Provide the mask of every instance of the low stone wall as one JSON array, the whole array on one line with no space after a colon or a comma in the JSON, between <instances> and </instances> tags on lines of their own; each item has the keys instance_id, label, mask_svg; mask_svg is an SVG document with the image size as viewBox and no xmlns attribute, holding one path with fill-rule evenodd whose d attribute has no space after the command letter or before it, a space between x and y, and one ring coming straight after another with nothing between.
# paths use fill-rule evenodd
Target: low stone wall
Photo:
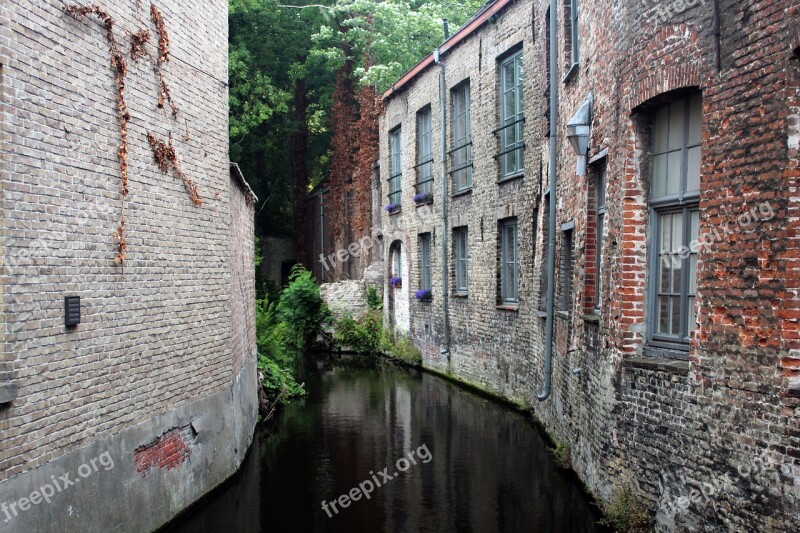
<instances>
[{"instance_id":1,"label":"low stone wall","mask_svg":"<svg viewBox=\"0 0 800 533\"><path fill-rule=\"evenodd\" d=\"M359 280L348 280L340 282L324 284L320 286L320 291L323 298L327 303L335 318L339 319L347 315L354 317L358 317L367 312L368 308L366 297L366 286L364 282Z\"/></svg>"}]
</instances>

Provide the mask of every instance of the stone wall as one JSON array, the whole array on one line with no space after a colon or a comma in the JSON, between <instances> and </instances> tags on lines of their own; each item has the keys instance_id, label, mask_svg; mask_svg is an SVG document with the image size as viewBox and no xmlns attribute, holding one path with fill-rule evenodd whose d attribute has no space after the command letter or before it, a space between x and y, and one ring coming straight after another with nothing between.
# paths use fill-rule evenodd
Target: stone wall
<instances>
[{"instance_id":1,"label":"stone wall","mask_svg":"<svg viewBox=\"0 0 800 533\"><path fill-rule=\"evenodd\" d=\"M117 157L122 135L118 113L117 88L105 29L94 15L80 21L67 15L61 0L21 1L0 4L0 54L2 58L0 124L4 151L0 167L3 266L2 289L4 336L0 374L17 387L16 398L0 407L0 503L16 506L0 513L3 531L45 531L53 529L91 531L155 529L234 473L248 448L256 416L256 396L252 277L243 266L252 263L252 211L230 176L228 156L227 5L216 2L157 0L169 34L168 59L160 67L178 116L173 118L168 100L159 109L160 81L154 71L158 37L147 3L125 0L103 6L115 24L113 34L127 66L125 97L130 118L127 124L129 192L125 200L126 262L115 265L121 202L121 172ZM173 468L155 468L144 479L137 472L134 451L150 444L179 427L191 455ZM27 511L23 502L56 474L80 473L80 467L108 451L114 470L99 469L84 485L72 486ZM202 206L191 200L178 172L160 172L147 139L148 132L166 144L171 137L181 172L198 186ZM71 329L64 326L64 296L81 296L81 324ZM132 57L130 34L148 29L147 56Z\"/></svg>"},{"instance_id":2,"label":"stone wall","mask_svg":"<svg viewBox=\"0 0 800 533\"><path fill-rule=\"evenodd\" d=\"M559 83L559 117L552 129L558 140L556 271L548 273L560 301L564 227L572 227L572 299L555 316L553 393L544 404L535 399L543 387L545 271L546 267L548 160L546 15L549 1L508 1L501 11L443 56L448 90L447 112L451 113L450 89L469 77L474 165L473 190L447 198L448 291L454 288L452 228L469 226L469 295L449 298L450 346L445 345L440 269L442 244L439 159L438 67L431 65L386 98L381 125L381 163L384 194L388 184L388 132L400 124L403 144L403 211L382 217L388 243L402 241L411 284L419 282L418 234L429 231L433 237L433 302L422 303L405 293L411 312L411 334L424 353L424 364L522 403L533 404L535 413L556 439L570 444L574 469L603 502L629 486L655 515L658 530L737 530L794 531L800 523L800 443L797 428L798 338L795 195L799 170L796 134L800 66L792 46L797 10L787 1L720 1L720 37L715 36L714 2L579 2L579 63L572 67L568 37L569 2L558 2L558 61L552 70ZM700 90L703 96L700 234L713 234L727 226L738 228L701 250L698 271L698 319L687 361L653 348L649 342L648 265L654 248L649 203L649 127L651 110L683 91ZM521 42L525 68L525 176L498 183L498 59ZM415 208L412 200L416 160L416 112L428 104L432 105L436 195L431 208ZM498 306L499 221L514 215L519 223L519 306ZM594 163L587 176L576 176L576 155L566 139L566 124L591 91L595 99L589 154ZM594 240L596 175L599 162L607 164L605 233L599 243ZM598 244L603 252L599 313L593 312L597 283L594 256ZM751 214L760 205L769 205L770 217ZM750 212L750 220L743 229L740 217ZM453 148L448 117L448 150Z\"/></svg>"},{"instance_id":3,"label":"stone wall","mask_svg":"<svg viewBox=\"0 0 800 533\"><path fill-rule=\"evenodd\" d=\"M328 283L320 285L320 292L323 299L328 305L335 318L339 319L346 315L354 318L358 318L368 311L368 307L366 297L366 287L364 281L354 280L349 280L336 283Z\"/></svg>"}]
</instances>

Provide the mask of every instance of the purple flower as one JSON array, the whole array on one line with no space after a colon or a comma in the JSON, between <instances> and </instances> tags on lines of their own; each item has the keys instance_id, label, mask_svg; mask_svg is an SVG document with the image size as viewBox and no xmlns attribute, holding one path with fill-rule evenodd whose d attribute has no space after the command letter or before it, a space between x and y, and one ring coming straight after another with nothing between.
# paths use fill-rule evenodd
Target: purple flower
<instances>
[{"instance_id":1,"label":"purple flower","mask_svg":"<svg viewBox=\"0 0 800 533\"><path fill-rule=\"evenodd\" d=\"M417 291L416 291L415 295L417 299L421 301L430 300L432 295L431 290L427 289L422 289Z\"/></svg>"},{"instance_id":2,"label":"purple flower","mask_svg":"<svg viewBox=\"0 0 800 533\"><path fill-rule=\"evenodd\" d=\"M392 276L389 281L390 285L393 287L397 288L402 286L402 278L398 276Z\"/></svg>"},{"instance_id":3,"label":"purple flower","mask_svg":"<svg viewBox=\"0 0 800 533\"><path fill-rule=\"evenodd\" d=\"M389 213L391 213L396 210L399 206L399 204L395 203L391 203L385 206L385 210Z\"/></svg>"},{"instance_id":4,"label":"purple flower","mask_svg":"<svg viewBox=\"0 0 800 533\"><path fill-rule=\"evenodd\" d=\"M417 193L413 198L416 203L418 203L429 202L433 200L433 194L431 193Z\"/></svg>"}]
</instances>

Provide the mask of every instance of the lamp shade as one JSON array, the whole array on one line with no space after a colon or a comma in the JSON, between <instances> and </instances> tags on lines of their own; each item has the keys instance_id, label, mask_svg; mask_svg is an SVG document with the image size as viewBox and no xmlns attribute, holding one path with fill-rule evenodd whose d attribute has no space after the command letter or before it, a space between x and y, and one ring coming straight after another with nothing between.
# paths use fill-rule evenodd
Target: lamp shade
<instances>
[{"instance_id":1,"label":"lamp shade","mask_svg":"<svg viewBox=\"0 0 800 533\"><path fill-rule=\"evenodd\" d=\"M567 125L567 136L575 152L579 156L585 156L588 150L593 114L593 96L591 92L584 102L583 102L575 114L570 120Z\"/></svg>"}]
</instances>

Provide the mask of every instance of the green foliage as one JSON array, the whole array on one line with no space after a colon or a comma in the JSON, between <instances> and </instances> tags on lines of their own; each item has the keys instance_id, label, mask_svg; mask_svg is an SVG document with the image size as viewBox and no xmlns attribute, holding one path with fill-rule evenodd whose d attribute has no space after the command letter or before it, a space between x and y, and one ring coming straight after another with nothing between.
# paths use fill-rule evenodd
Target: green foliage
<instances>
[{"instance_id":1,"label":"green foliage","mask_svg":"<svg viewBox=\"0 0 800 533\"><path fill-rule=\"evenodd\" d=\"M380 93L385 90L404 73L411 68L444 41L443 19L447 19L454 30L480 8L485 0L334 0L331 4L323 23L312 39L315 46L310 53L310 59L330 69L337 69L344 63L345 57L341 50L350 50L350 57L356 61L355 75L363 85L374 85Z\"/></svg>"},{"instance_id":2,"label":"green foliage","mask_svg":"<svg viewBox=\"0 0 800 533\"><path fill-rule=\"evenodd\" d=\"M290 370L295 365L295 360L313 337L319 332L328 315L328 311L322 300L319 289L310 272L299 265L293 268L290 278L290 284L281 292L277 303L270 303L268 295L256 302L256 340L259 354L258 367L262 375L262 385L268 397L274 401L285 389L282 399L286 401L305 394L304 389L298 383Z\"/></svg>"},{"instance_id":3,"label":"green foliage","mask_svg":"<svg viewBox=\"0 0 800 533\"><path fill-rule=\"evenodd\" d=\"M326 177L330 159L332 94L339 69L348 63L357 81L366 85L373 84L381 92L443 41L442 18L447 18L454 30L468 19L485 0L314 0L305 8L303 0L229 0L229 79L231 160L238 162L260 201L256 211L256 225L262 235L288 236L293 234L293 195L286 192L317 185Z\"/></svg>"},{"instance_id":4,"label":"green foliage","mask_svg":"<svg viewBox=\"0 0 800 533\"><path fill-rule=\"evenodd\" d=\"M262 382L262 386L268 397L274 401L283 391L282 401L289 402L293 399L304 396L308 393L296 380L289 370L279 365L279 363L263 355L259 355L258 362L258 368L263 377Z\"/></svg>"},{"instance_id":5,"label":"green foliage","mask_svg":"<svg viewBox=\"0 0 800 533\"><path fill-rule=\"evenodd\" d=\"M263 263L262 244L261 239L258 235L254 235L254 263L257 270Z\"/></svg>"},{"instance_id":6,"label":"green foliage","mask_svg":"<svg viewBox=\"0 0 800 533\"><path fill-rule=\"evenodd\" d=\"M603 509L605 516L600 523L611 528L616 532L621 533L649 533L652 529L652 522L650 517L642 505L634 495L628 486L616 491L612 500Z\"/></svg>"},{"instance_id":7,"label":"green foliage","mask_svg":"<svg viewBox=\"0 0 800 533\"><path fill-rule=\"evenodd\" d=\"M379 311L373 309L367 313L359 320L355 320L351 317L344 317L335 324L334 341L337 347L342 348L347 348L358 353L375 353L378 351L382 330L382 317Z\"/></svg>"},{"instance_id":8,"label":"green foliage","mask_svg":"<svg viewBox=\"0 0 800 533\"><path fill-rule=\"evenodd\" d=\"M369 309L375 311L379 311L383 309L383 304L382 300L375 287L369 287L367 291L367 303Z\"/></svg>"},{"instance_id":9,"label":"green foliage","mask_svg":"<svg viewBox=\"0 0 800 533\"><path fill-rule=\"evenodd\" d=\"M422 364L422 353L407 337L399 336L394 340L389 330L383 329L381 336L379 346L382 352L391 358L396 359L411 365L418 366Z\"/></svg>"},{"instance_id":10,"label":"green foliage","mask_svg":"<svg viewBox=\"0 0 800 533\"><path fill-rule=\"evenodd\" d=\"M552 452L555 458L557 464L560 468L567 469L571 469L571 448L569 443L562 442L558 442L555 448Z\"/></svg>"},{"instance_id":11,"label":"green foliage","mask_svg":"<svg viewBox=\"0 0 800 533\"><path fill-rule=\"evenodd\" d=\"M311 272L300 265L295 265L292 269L289 279L290 283L282 292L276 308L276 318L287 327L281 332L285 346L301 350L305 349L320 331L323 324L329 317L329 312L322 298L317 284Z\"/></svg>"}]
</instances>

